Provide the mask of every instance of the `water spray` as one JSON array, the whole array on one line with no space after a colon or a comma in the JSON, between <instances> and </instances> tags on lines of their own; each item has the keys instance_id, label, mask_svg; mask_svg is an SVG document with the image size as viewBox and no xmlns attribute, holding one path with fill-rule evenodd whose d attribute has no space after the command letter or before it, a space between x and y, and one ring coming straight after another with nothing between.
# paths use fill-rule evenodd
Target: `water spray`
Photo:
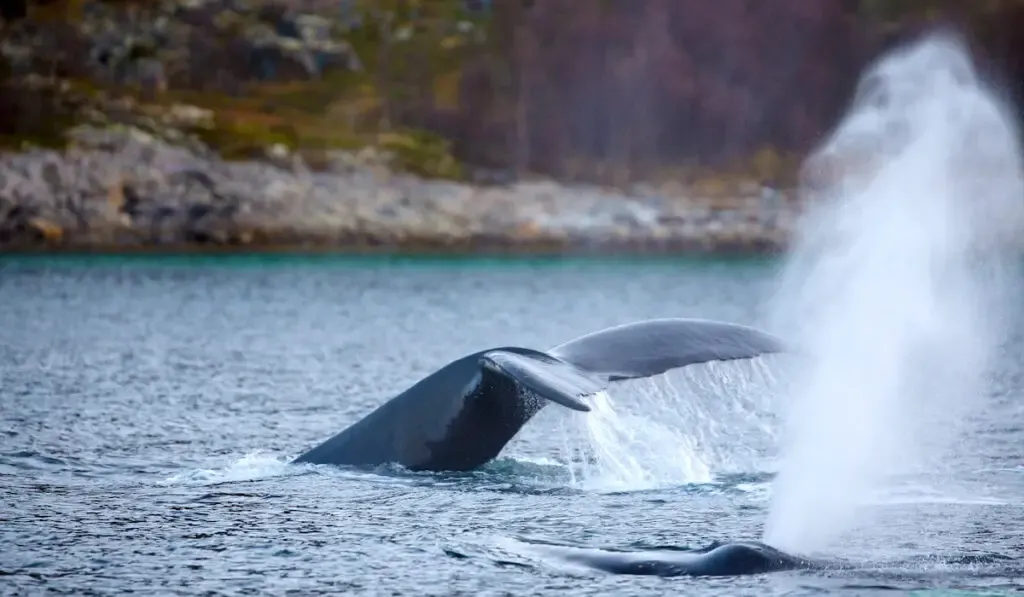
<instances>
[{"instance_id":1,"label":"water spray","mask_svg":"<svg viewBox=\"0 0 1024 597\"><path fill-rule=\"evenodd\" d=\"M800 346L809 358L794 375L786 408L780 463L763 540L781 549L806 552L823 549L856 525L864 523L862 504L893 476L915 473L951 446L966 416L984 397L986 372L1001 338L1010 288L1010 258L1024 221L1024 178L1017 132L998 94L981 79L960 38L943 30L882 56L863 73L850 109L821 147L806 160L802 180L808 209L801 220L771 308L773 330Z\"/></svg>"},{"instance_id":2,"label":"water spray","mask_svg":"<svg viewBox=\"0 0 1024 597\"><path fill-rule=\"evenodd\" d=\"M600 393L590 401L591 411L584 416L560 419L565 426L561 460L568 461L572 485L599 491L633 491L715 482L717 474L758 470L765 453L775 441L772 413L776 399L774 377L769 365L759 359L748 362L710 363L697 368L675 370L654 378L635 380L621 384L608 393Z\"/></svg>"}]
</instances>

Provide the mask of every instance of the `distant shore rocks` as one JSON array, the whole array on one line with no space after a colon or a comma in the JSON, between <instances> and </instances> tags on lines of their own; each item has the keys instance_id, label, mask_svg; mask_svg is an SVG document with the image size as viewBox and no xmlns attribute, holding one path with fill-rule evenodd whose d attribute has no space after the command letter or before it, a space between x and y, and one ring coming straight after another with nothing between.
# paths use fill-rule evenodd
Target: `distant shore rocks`
<instances>
[{"instance_id":1,"label":"distant shore rocks","mask_svg":"<svg viewBox=\"0 0 1024 597\"><path fill-rule=\"evenodd\" d=\"M343 35L357 13L347 0L306 0L282 3L276 0L163 0L142 3L95 2L62 3L68 18L58 18L47 27L23 26L15 18L0 51L15 73L44 72L57 66L77 76L117 84L136 84L155 91L173 84L188 84L204 88L213 85L236 85L241 81L259 80L288 81L313 79L333 71L358 72L364 69L360 59ZM61 12L61 3L39 3L35 11Z\"/></svg>"},{"instance_id":2,"label":"distant shore rocks","mask_svg":"<svg viewBox=\"0 0 1024 597\"><path fill-rule=\"evenodd\" d=\"M394 174L370 161L340 152L328 170L309 171L299 159L284 152L269 161L231 162L196 148L171 145L135 128L79 128L68 150L36 150L6 154L0 164L0 250L163 250L173 249L298 250L497 251L524 252L543 251L761 252L779 250L787 241L797 209L784 192L752 184L730 192L702 194L697 190L637 187L629 193L587 186L568 186L546 181L530 181L501 186L480 186Z\"/></svg>"}]
</instances>

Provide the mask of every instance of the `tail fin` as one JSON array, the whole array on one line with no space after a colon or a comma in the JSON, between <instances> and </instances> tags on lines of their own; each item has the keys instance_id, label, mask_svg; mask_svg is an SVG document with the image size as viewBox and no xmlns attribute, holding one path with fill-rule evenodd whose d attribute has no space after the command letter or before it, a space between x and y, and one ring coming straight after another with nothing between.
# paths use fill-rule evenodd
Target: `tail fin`
<instances>
[{"instance_id":1,"label":"tail fin","mask_svg":"<svg viewBox=\"0 0 1024 597\"><path fill-rule=\"evenodd\" d=\"M480 363L483 368L511 379L524 388L546 399L571 409L584 412L591 411L590 407L579 399L599 392L607 386L607 382L584 371L573 365L538 351L495 349L487 352L480 356Z\"/></svg>"},{"instance_id":2,"label":"tail fin","mask_svg":"<svg viewBox=\"0 0 1024 597\"><path fill-rule=\"evenodd\" d=\"M563 344L549 351L550 355L607 381L613 381L654 376L676 368L708 362L753 358L764 354L782 352L787 350L780 339L754 328L724 322L695 319L654 319L610 328L589 334Z\"/></svg>"}]
</instances>

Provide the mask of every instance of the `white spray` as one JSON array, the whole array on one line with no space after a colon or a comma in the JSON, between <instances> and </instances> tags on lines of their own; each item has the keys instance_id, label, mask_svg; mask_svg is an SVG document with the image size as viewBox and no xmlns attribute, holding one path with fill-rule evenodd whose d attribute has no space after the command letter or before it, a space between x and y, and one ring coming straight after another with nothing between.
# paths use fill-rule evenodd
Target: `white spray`
<instances>
[{"instance_id":1,"label":"white spray","mask_svg":"<svg viewBox=\"0 0 1024 597\"><path fill-rule=\"evenodd\" d=\"M569 461L573 484L588 489L602 491L630 491L713 482L715 474L756 470L767 448L776 442L770 414L776 399L774 377L768 364L759 360L750 362L710 363L695 368L672 371L655 378L636 380L616 385L611 392L598 394L590 402L592 410L581 417L560 417L565 432L561 458Z\"/></svg>"},{"instance_id":2,"label":"white spray","mask_svg":"<svg viewBox=\"0 0 1024 597\"><path fill-rule=\"evenodd\" d=\"M1024 184L1017 133L998 96L980 79L959 37L940 31L881 57L863 74L851 109L819 150L805 163L805 197L809 204L783 272L780 288L772 307L772 328L801 347L807 360L792 383L780 463L763 540L782 549L804 552L823 550L854 526L865 522L861 505L892 476L915 473L951 446L967 413L985 396L985 372L1001 338L1008 289L1009 248L1024 222Z\"/></svg>"}]
</instances>

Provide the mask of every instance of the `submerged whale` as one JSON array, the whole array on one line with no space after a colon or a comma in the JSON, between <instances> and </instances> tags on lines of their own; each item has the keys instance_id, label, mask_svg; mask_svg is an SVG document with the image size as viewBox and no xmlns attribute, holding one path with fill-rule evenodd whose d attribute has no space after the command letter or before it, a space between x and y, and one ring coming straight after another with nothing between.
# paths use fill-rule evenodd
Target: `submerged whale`
<instances>
[{"instance_id":1,"label":"submerged whale","mask_svg":"<svg viewBox=\"0 0 1024 597\"><path fill-rule=\"evenodd\" d=\"M704 548L695 550L682 550L612 551L590 548L547 545L534 545L534 549L563 562L619 575L678 576L736 576L805 569L824 568L826 563L791 555L760 542L716 542Z\"/></svg>"},{"instance_id":2,"label":"submerged whale","mask_svg":"<svg viewBox=\"0 0 1024 597\"><path fill-rule=\"evenodd\" d=\"M469 471L491 461L531 418L550 402L584 413L591 408L581 399L601 391L616 381L649 377L692 364L750 358L784 350L781 340L751 327L716 321L675 318L646 320L604 329L575 339L545 351L509 346L479 351L449 363L334 436L295 459L295 463L371 466L392 463L417 471Z\"/></svg>"}]
</instances>

